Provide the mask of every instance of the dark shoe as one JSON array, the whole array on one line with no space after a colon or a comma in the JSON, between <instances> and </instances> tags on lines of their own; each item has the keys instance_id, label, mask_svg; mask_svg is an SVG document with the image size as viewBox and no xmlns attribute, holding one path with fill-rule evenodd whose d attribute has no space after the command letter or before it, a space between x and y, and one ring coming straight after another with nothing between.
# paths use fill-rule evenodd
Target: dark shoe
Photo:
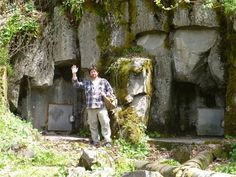
<instances>
[{"instance_id":1,"label":"dark shoe","mask_svg":"<svg viewBox=\"0 0 236 177\"><path fill-rule=\"evenodd\" d=\"M97 147L101 146L100 145L99 142L91 142L91 145Z\"/></svg>"},{"instance_id":2,"label":"dark shoe","mask_svg":"<svg viewBox=\"0 0 236 177\"><path fill-rule=\"evenodd\" d=\"M113 147L112 146L110 142L106 142L106 144L105 142L103 146L109 148Z\"/></svg>"}]
</instances>

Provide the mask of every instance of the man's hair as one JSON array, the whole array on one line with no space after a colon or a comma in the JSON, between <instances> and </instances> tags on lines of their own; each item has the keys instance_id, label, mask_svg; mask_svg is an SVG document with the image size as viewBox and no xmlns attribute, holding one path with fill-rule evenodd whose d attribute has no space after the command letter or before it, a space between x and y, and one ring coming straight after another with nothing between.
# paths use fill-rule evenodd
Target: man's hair
<instances>
[{"instance_id":1,"label":"man's hair","mask_svg":"<svg viewBox=\"0 0 236 177\"><path fill-rule=\"evenodd\" d=\"M92 70L96 70L97 72L97 67L95 65L91 65L88 69L89 74L91 71Z\"/></svg>"}]
</instances>

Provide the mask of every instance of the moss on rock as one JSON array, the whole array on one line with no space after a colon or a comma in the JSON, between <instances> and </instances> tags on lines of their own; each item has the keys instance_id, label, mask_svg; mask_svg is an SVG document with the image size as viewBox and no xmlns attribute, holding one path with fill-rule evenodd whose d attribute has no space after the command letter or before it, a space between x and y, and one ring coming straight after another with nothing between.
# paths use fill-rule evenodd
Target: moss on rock
<instances>
[{"instance_id":1,"label":"moss on rock","mask_svg":"<svg viewBox=\"0 0 236 177\"><path fill-rule=\"evenodd\" d=\"M236 42L236 36L235 31L234 33L230 35L230 41L228 51L228 80L226 98L226 105L225 124L225 135L236 135L236 118L235 120L236 114L236 71L236 48L235 50Z\"/></svg>"}]
</instances>

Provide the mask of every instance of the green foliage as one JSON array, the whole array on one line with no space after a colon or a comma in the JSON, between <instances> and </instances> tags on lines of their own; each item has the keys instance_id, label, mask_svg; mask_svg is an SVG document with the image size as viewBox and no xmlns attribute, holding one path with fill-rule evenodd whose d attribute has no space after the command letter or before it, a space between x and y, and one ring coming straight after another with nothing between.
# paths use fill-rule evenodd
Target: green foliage
<instances>
[{"instance_id":1,"label":"green foliage","mask_svg":"<svg viewBox=\"0 0 236 177\"><path fill-rule=\"evenodd\" d=\"M231 161L234 162L236 162L236 143L233 143L232 146L232 152L230 153L231 157ZM235 166L235 168L236 168L236 167Z\"/></svg>"},{"instance_id":2,"label":"green foliage","mask_svg":"<svg viewBox=\"0 0 236 177\"><path fill-rule=\"evenodd\" d=\"M116 177L120 177L121 176L125 173L127 172L131 172L135 170L135 167L131 160L124 157L119 157L117 160L116 158L115 172L116 170L115 175Z\"/></svg>"},{"instance_id":3,"label":"green foliage","mask_svg":"<svg viewBox=\"0 0 236 177\"><path fill-rule=\"evenodd\" d=\"M236 175L236 143L233 143L232 146L232 151L230 153L231 159L230 157L230 162L226 164L217 165L214 169L215 171L225 173L232 174Z\"/></svg>"},{"instance_id":4,"label":"green foliage","mask_svg":"<svg viewBox=\"0 0 236 177\"><path fill-rule=\"evenodd\" d=\"M139 144L145 141L145 131L146 127L144 123L143 121L142 123L142 118L137 115L136 111L131 107L127 107L129 108L125 108L125 109L118 112L118 116L116 116L116 120L119 125L120 129L119 132L119 136L126 139L131 143L134 144Z\"/></svg>"},{"instance_id":5,"label":"green foliage","mask_svg":"<svg viewBox=\"0 0 236 177\"><path fill-rule=\"evenodd\" d=\"M80 137L85 137L83 138L87 137L90 137L91 135L90 131L87 129L81 129L78 133Z\"/></svg>"},{"instance_id":6,"label":"green foliage","mask_svg":"<svg viewBox=\"0 0 236 177\"><path fill-rule=\"evenodd\" d=\"M151 73L152 71L152 61L150 60L146 60L142 65L142 67L135 67L134 60L135 56L142 57L148 56L149 57L142 47L136 46L137 47L124 48L120 49L116 49L114 58L112 64L108 65L107 69L104 73L110 75L111 79L111 83L114 88L120 104L127 104L127 100L126 98L128 94L127 88L128 80L129 82L129 77L131 73L139 74L142 73L144 67L147 71ZM151 95L151 88L148 86L151 86L150 81L151 83L151 79L149 79L147 85L147 92L150 97Z\"/></svg>"},{"instance_id":7,"label":"green foliage","mask_svg":"<svg viewBox=\"0 0 236 177\"><path fill-rule=\"evenodd\" d=\"M111 35L111 30L109 26L110 25L105 22L102 22L98 24L97 27L98 32L99 32L96 38L96 40L102 52L106 52L104 51L108 50L110 44L111 38L110 33Z\"/></svg>"},{"instance_id":8,"label":"green foliage","mask_svg":"<svg viewBox=\"0 0 236 177\"><path fill-rule=\"evenodd\" d=\"M160 133L156 132L158 131L153 131L151 132L147 132L147 135L151 138L160 138L161 137Z\"/></svg>"},{"instance_id":9,"label":"green foliage","mask_svg":"<svg viewBox=\"0 0 236 177\"><path fill-rule=\"evenodd\" d=\"M216 8L221 6L225 8L224 9L226 15L235 14L236 12L236 1L234 0L222 0L218 1L214 0L206 0L203 5L206 7L211 8Z\"/></svg>"},{"instance_id":10,"label":"green foliage","mask_svg":"<svg viewBox=\"0 0 236 177\"><path fill-rule=\"evenodd\" d=\"M230 14L235 14L236 12L236 1L234 0L218 0L220 1L214 0L204 0L206 1L202 1L202 5L207 8L213 8L224 7L225 13L225 14L229 15ZM166 4L164 0L154 0L154 1L158 7L164 10L169 11L174 9L183 4L191 4L191 1L189 0L178 0L173 4Z\"/></svg>"},{"instance_id":11,"label":"green foliage","mask_svg":"<svg viewBox=\"0 0 236 177\"><path fill-rule=\"evenodd\" d=\"M0 12L4 14L7 12L8 6L8 0L1 0L0 3Z\"/></svg>"},{"instance_id":12,"label":"green foliage","mask_svg":"<svg viewBox=\"0 0 236 177\"><path fill-rule=\"evenodd\" d=\"M118 146L118 150L120 154L121 157L124 157L130 159L140 159L140 160L145 158L146 156L150 151L150 149L148 143L145 141L139 143L135 143L135 144L128 141L124 139L120 138L120 139L115 140L114 144L117 146Z\"/></svg>"},{"instance_id":13,"label":"green foliage","mask_svg":"<svg viewBox=\"0 0 236 177\"><path fill-rule=\"evenodd\" d=\"M231 14L232 13L236 14L236 1L234 0L223 0L223 2L222 2L224 6L226 14Z\"/></svg>"},{"instance_id":14,"label":"green foliage","mask_svg":"<svg viewBox=\"0 0 236 177\"><path fill-rule=\"evenodd\" d=\"M64 5L62 5L65 11L69 11L75 18L76 21L79 21L82 16L84 8L84 4L85 0L66 0L61 3Z\"/></svg>"},{"instance_id":15,"label":"green foliage","mask_svg":"<svg viewBox=\"0 0 236 177\"><path fill-rule=\"evenodd\" d=\"M43 15L34 9L33 2L29 2L24 4L19 5L15 4L10 7L6 9L6 17L7 17L0 29L0 65L4 65L7 66L8 70L8 74L12 74L12 70L10 64L10 58L15 54L24 46L25 46L34 39L37 38L40 32L40 27L39 18Z\"/></svg>"},{"instance_id":16,"label":"green foliage","mask_svg":"<svg viewBox=\"0 0 236 177\"><path fill-rule=\"evenodd\" d=\"M26 39L30 40L33 38L37 38L39 31L40 23L39 25L38 19L41 15L36 11L34 9L32 3L27 3L29 4L25 4L25 6L21 7L21 8L17 6L16 7L12 12L5 25L1 28L0 33L0 46L5 46L9 45L12 40L19 34L24 35Z\"/></svg>"},{"instance_id":17,"label":"green foliage","mask_svg":"<svg viewBox=\"0 0 236 177\"><path fill-rule=\"evenodd\" d=\"M9 56L8 49L9 48L3 47L1 48L0 49L0 55L1 53L0 58L0 65L5 65L10 62L7 60L9 60Z\"/></svg>"},{"instance_id":18,"label":"green foliage","mask_svg":"<svg viewBox=\"0 0 236 177\"><path fill-rule=\"evenodd\" d=\"M31 176L31 173L33 173L32 166L63 166L67 163L68 159L63 156L58 154L51 149L46 149L41 143L41 135L36 131L38 130L33 129L31 124L27 122L21 120L17 117L11 113L9 111L1 101L0 108L0 166L0 170L4 171L5 167L11 169L11 173L18 169L24 170L28 172L21 176ZM21 154L25 151L32 152L32 157L28 157ZM55 173L60 174L56 168Z\"/></svg>"},{"instance_id":19,"label":"green foliage","mask_svg":"<svg viewBox=\"0 0 236 177\"><path fill-rule=\"evenodd\" d=\"M234 162L233 164L231 161L231 163L223 165L222 164L215 167L214 170L214 171L223 173L234 174L236 175L236 163Z\"/></svg>"},{"instance_id":20,"label":"green foliage","mask_svg":"<svg viewBox=\"0 0 236 177\"><path fill-rule=\"evenodd\" d=\"M144 142L134 144L125 140L120 138L114 141L114 145L117 147L118 153L119 154L117 159L115 160L116 170L115 168L116 173L115 177L123 176L121 175L125 173L123 172L130 172L135 170L135 167L133 162L138 159L143 160L150 151L149 145L146 142L142 141Z\"/></svg>"},{"instance_id":21,"label":"green foliage","mask_svg":"<svg viewBox=\"0 0 236 177\"><path fill-rule=\"evenodd\" d=\"M177 166L181 164L177 161L172 159L166 159L166 160L159 162L162 164L167 164L173 166Z\"/></svg>"}]
</instances>

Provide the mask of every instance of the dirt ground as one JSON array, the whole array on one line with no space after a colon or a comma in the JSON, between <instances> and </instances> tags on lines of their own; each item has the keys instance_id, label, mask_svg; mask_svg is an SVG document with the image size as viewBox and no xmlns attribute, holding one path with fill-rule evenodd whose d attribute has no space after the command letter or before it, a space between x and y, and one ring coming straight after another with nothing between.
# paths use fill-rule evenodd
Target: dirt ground
<instances>
[{"instance_id":1,"label":"dirt ground","mask_svg":"<svg viewBox=\"0 0 236 177\"><path fill-rule=\"evenodd\" d=\"M176 145L171 147L171 146L167 147L167 148L159 145L155 142L151 142L149 143L150 147L150 152L147 156L145 160L147 160L151 162L158 161L163 161L167 160L174 159L178 161L182 161L181 163L196 156L199 152L203 151L211 147L207 144L189 145ZM44 136L45 142L46 142L46 146L51 147L56 147L57 151L62 154L63 153L70 153L74 160L78 162L81 153L81 149L85 147L91 147L90 143L88 138L81 138L69 136ZM229 163L229 160L227 159L228 155L229 154L225 153L224 157L219 157L215 159L213 163L210 164L207 170L213 170L215 167L220 165ZM219 141L223 144L226 144L231 142L228 140ZM116 155L117 148L116 147L113 147L112 150ZM182 156L186 157L186 159L181 159Z\"/></svg>"}]
</instances>

